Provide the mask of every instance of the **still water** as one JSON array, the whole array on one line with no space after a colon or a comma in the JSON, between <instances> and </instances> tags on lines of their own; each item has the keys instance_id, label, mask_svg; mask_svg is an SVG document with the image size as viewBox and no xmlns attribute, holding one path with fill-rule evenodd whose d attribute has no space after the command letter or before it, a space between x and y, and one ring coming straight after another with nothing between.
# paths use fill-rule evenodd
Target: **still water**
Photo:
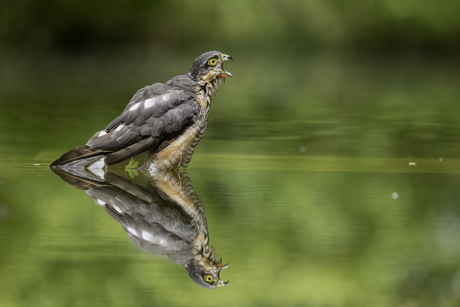
<instances>
[{"instance_id":1,"label":"still water","mask_svg":"<svg viewBox=\"0 0 460 307\"><path fill-rule=\"evenodd\" d=\"M166 175L167 181L134 170L106 176L104 182L61 178L47 167L65 151L83 143L120 113L134 92L142 86L185 72L190 64L188 58L170 65L158 62L134 63L88 59L73 60L63 59L25 65L18 59L3 67L0 112L0 306L212 306L218 304L238 306L457 306L460 302L460 126L458 122L460 94L458 64L407 59L370 61L321 58L309 58L300 63L287 59L258 59L231 54L236 60L225 67L235 76L221 86L213 101L208 129L185 173ZM184 267L181 256L188 252L182 243L195 237L195 230L206 225L210 241L223 264L230 265L218 275L229 285L210 290L195 284ZM204 208L205 214L193 220L184 208ZM150 216L151 225L133 224L140 216ZM188 198L174 198L183 187ZM174 254L162 247L168 244L176 249ZM127 211L137 213L136 217L124 215ZM156 210L145 206L154 203Z\"/></svg>"}]
</instances>

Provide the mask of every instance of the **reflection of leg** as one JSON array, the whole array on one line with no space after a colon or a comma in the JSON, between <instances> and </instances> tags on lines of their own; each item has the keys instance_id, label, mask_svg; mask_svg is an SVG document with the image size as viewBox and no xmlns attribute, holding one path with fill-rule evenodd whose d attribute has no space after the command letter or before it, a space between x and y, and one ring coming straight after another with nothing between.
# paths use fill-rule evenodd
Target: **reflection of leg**
<instances>
[{"instance_id":1,"label":"reflection of leg","mask_svg":"<svg viewBox=\"0 0 460 307\"><path fill-rule=\"evenodd\" d=\"M179 152L179 157L180 155L179 161L180 162L176 164L175 169L177 171L178 171L182 164L182 159L184 151L180 151L182 152Z\"/></svg>"}]
</instances>

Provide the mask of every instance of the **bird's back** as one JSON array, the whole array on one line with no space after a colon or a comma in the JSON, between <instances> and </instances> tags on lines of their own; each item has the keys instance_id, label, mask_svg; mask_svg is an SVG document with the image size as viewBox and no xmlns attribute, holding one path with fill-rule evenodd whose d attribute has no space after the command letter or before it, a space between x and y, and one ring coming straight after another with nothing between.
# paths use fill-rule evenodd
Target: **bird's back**
<instances>
[{"instance_id":1,"label":"bird's back","mask_svg":"<svg viewBox=\"0 0 460 307\"><path fill-rule=\"evenodd\" d=\"M84 168L94 165L100 166L113 165L140 155L149 158L153 155L175 167L181 166L187 167L196 146L203 136L207 123L212 94L217 90L218 84L227 76L232 75L223 68L223 62L232 58L215 50L203 54L196 58L187 74L177 76L164 83L157 83L143 88L136 92L122 113L108 124L105 129L97 132L86 143L71 150L52 163L51 167Z\"/></svg>"},{"instance_id":2,"label":"bird's back","mask_svg":"<svg viewBox=\"0 0 460 307\"><path fill-rule=\"evenodd\" d=\"M105 164L112 165L130 158L148 150L154 152L165 142L170 142L191 125L200 110L200 106L196 100L196 95L193 91L193 83L187 75L180 75L165 83L157 83L140 89L133 97L120 116L111 121L104 130L96 132L85 145L79 146L63 155L60 159L56 160L52 165L63 165L77 160L86 159L89 163L93 163L94 157L99 156L104 157ZM77 165L82 165L85 161L79 161Z\"/></svg>"}]
</instances>

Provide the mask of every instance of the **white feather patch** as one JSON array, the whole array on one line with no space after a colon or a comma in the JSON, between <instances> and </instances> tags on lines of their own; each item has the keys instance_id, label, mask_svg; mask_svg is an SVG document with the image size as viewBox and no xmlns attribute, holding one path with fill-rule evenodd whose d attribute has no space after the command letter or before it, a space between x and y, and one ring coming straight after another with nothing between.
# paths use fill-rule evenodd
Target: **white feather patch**
<instances>
[{"instance_id":1,"label":"white feather patch","mask_svg":"<svg viewBox=\"0 0 460 307\"><path fill-rule=\"evenodd\" d=\"M102 130L101 132L100 130L98 137L100 137L107 134L106 131Z\"/></svg>"},{"instance_id":2,"label":"white feather patch","mask_svg":"<svg viewBox=\"0 0 460 307\"><path fill-rule=\"evenodd\" d=\"M104 158L102 157L89 166L88 169L90 171L95 175L101 179L104 180L105 171L104 170L105 165Z\"/></svg>"},{"instance_id":3,"label":"white feather patch","mask_svg":"<svg viewBox=\"0 0 460 307\"><path fill-rule=\"evenodd\" d=\"M156 99L154 98L149 99L145 100L144 104L144 108L146 109L151 107L155 105L156 103Z\"/></svg>"},{"instance_id":4,"label":"white feather patch","mask_svg":"<svg viewBox=\"0 0 460 307\"><path fill-rule=\"evenodd\" d=\"M119 125L115 130L117 132L121 130L125 125L123 124Z\"/></svg>"},{"instance_id":5,"label":"white feather patch","mask_svg":"<svg viewBox=\"0 0 460 307\"><path fill-rule=\"evenodd\" d=\"M136 110L140 105L140 101L139 103L137 103L131 107L130 108L129 110L132 111Z\"/></svg>"},{"instance_id":6,"label":"white feather patch","mask_svg":"<svg viewBox=\"0 0 460 307\"><path fill-rule=\"evenodd\" d=\"M163 101L165 101L165 102L170 99L170 96L171 95L167 94L163 96Z\"/></svg>"},{"instance_id":7,"label":"white feather patch","mask_svg":"<svg viewBox=\"0 0 460 307\"><path fill-rule=\"evenodd\" d=\"M136 230L134 228L128 227L127 230L131 233L136 236L138 236L138 234Z\"/></svg>"},{"instance_id":8,"label":"white feather patch","mask_svg":"<svg viewBox=\"0 0 460 307\"><path fill-rule=\"evenodd\" d=\"M123 212L118 206L114 205L112 207L119 213L123 213Z\"/></svg>"},{"instance_id":9,"label":"white feather patch","mask_svg":"<svg viewBox=\"0 0 460 307\"><path fill-rule=\"evenodd\" d=\"M145 240L152 242L154 242L154 238L152 234L146 231L142 231L142 238Z\"/></svg>"}]
</instances>

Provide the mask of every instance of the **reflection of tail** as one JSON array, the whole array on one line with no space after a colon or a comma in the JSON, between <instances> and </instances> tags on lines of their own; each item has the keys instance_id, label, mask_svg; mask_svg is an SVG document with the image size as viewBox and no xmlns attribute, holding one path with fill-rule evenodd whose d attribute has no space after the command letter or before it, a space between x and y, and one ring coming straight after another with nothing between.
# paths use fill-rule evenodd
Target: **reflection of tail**
<instances>
[{"instance_id":1,"label":"reflection of tail","mask_svg":"<svg viewBox=\"0 0 460 307\"><path fill-rule=\"evenodd\" d=\"M121 162L147 151L156 145L158 140L152 137L148 137L135 143L125 147L118 146L105 150L94 148L87 145L81 145L67 152L51 164L51 168L55 168L57 166L61 166L70 163L75 167L84 167L105 156L104 163L107 165L113 165ZM79 161L81 162L74 162Z\"/></svg>"},{"instance_id":2,"label":"reflection of tail","mask_svg":"<svg viewBox=\"0 0 460 307\"><path fill-rule=\"evenodd\" d=\"M76 188L82 190L86 190L90 188L97 188L104 185L106 183L102 179L83 169L79 172L80 171L76 170L72 173L59 168L53 167L52 171L60 177L64 181L70 184Z\"/></svg>"},{"instance_id":3,"label":"reflection of tail","mask_svg":"<svg viewBox=\"0 0 460 307\"><path fill-rule=\"evenodd\" d=\"M70 163L76 161L80 160L84 160L90 163L107 154L107 151L99 150L101 149L92 148L86 145L81 145L63 154L60 158L53 162L50 166L52 168Z\"/></svg>"}]
</instances>

